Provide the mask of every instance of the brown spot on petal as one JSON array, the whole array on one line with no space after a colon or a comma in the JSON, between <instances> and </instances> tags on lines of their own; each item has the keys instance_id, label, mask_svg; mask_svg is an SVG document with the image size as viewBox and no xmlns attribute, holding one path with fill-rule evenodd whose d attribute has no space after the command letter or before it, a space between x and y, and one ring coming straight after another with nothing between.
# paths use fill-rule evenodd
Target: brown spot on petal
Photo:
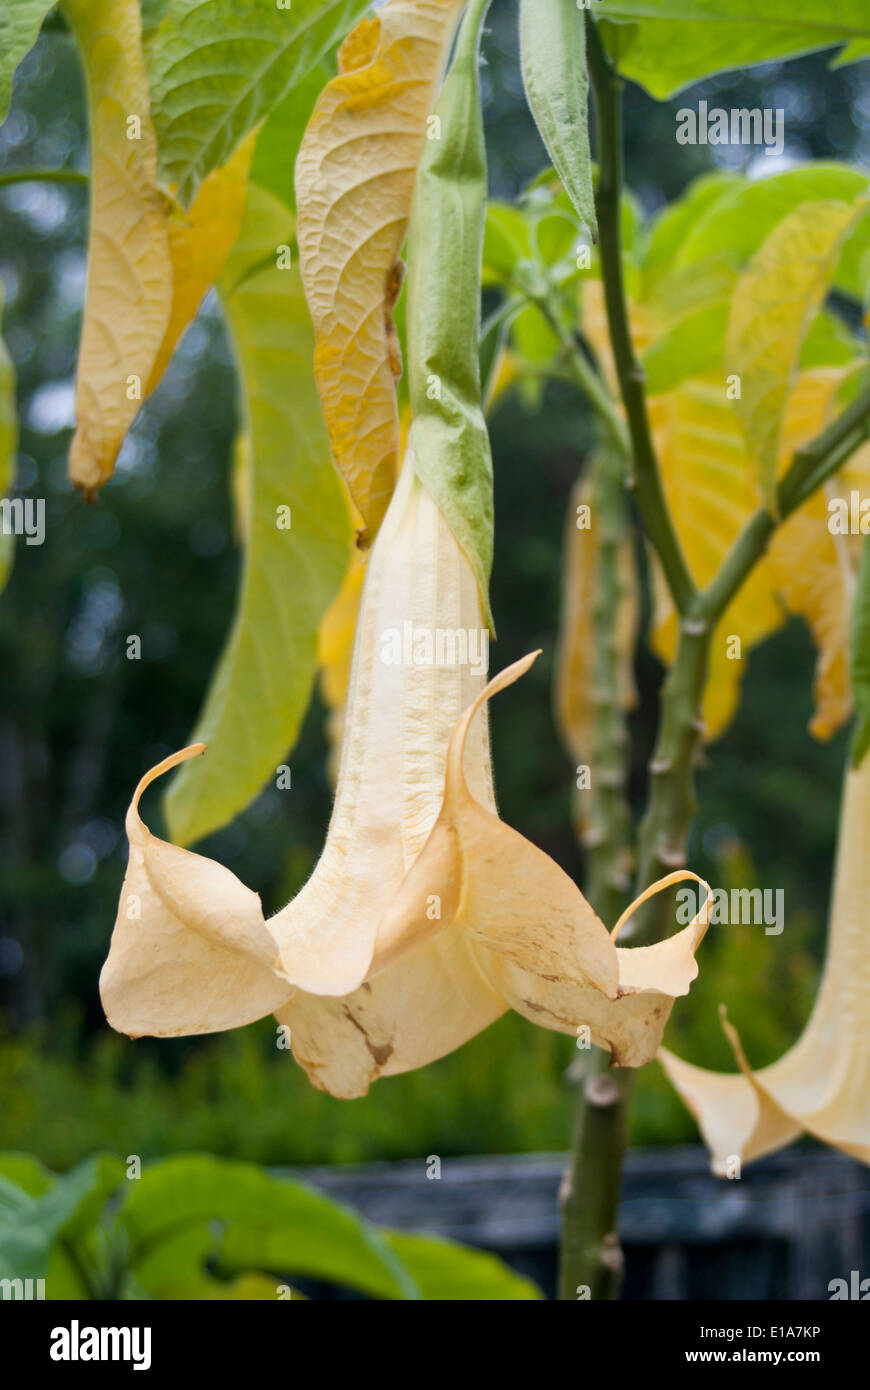
<instances>
[{"instance_id":1,"label":"brown spot on petal","mask_svg":"<svg viewBox=\"0 0 870 1390\"><path fill-rule=\"evenodd\" d=\"M349 1022L360 1032L369 1051L378 1068L382 1068L393 1054L393 1047L390 1043L377 1044L372 1041L363 1025L354 1016L348 1007L344 1006L343 1011Z\"/></svg>"}]
</instances>

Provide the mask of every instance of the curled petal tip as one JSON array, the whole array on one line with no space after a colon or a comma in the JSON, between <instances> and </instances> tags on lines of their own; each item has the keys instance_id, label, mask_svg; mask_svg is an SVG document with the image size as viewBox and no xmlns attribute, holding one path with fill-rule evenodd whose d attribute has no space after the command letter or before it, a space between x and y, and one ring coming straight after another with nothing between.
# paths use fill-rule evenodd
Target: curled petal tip
<instances>
[{"instance_id":1,"label":"curled petal tip","mask_svg":"<svg viewBox=\"0 0 870 1390\"><path fill-rule=\"evenodd\" d=\"M136 813L141 796L153 781L187 760L200 755L206 751L207 746L203 741L188 746L171 754L146 772L141 778L135 790L131 804L130 810Z\"/></svg>"}]
</instances>

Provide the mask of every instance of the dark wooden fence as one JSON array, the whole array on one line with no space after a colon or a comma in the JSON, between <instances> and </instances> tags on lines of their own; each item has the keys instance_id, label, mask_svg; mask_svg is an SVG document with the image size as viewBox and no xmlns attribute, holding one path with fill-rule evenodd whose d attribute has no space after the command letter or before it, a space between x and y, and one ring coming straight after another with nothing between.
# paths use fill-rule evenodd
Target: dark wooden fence
<instances>
[{"instance_id":1,"label":"dark wooden fence","mask_svg":"<svg viewBox=\"0 0 870 1390\"><path fill-rule=\"evenodd\" d=\"M749 1166L740 1180L716 1180L708 1172L706 1151L695 1147L633 1151L627 1162L621 1212L621 1233L626 1255L625 1299L828 1299L831 1279L850 1279L851 1270L870 1278L870 1174L864 1166L834 1151L796 1148ZM439 1179L426 1177L435 1165L426 1160L355 1167L305 1169L301 1176L378 1223L410 1231L438 1233L494 1252L537 1282L549 1298L555 1295L558 1189L565 1160L558 1154L443 1159ZM318 1297L336 1296L319 1288Z\"/></svg>"}]
</instances>

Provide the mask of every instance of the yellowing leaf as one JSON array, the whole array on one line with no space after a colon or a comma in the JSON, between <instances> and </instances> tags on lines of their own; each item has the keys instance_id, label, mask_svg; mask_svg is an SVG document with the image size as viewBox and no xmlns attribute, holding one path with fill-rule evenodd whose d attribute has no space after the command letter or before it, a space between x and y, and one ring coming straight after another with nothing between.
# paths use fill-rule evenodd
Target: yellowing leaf
<instances>
[{"instance_id":1,"label":"yellowing leaf","mask_svg":"<svg viewBox=\"0 0 870 1390\"><path fill-rule=\"evenodd\" d=\"M398 427L395 386L399 366L391 313L402 281L397 264L408 221L417 166L454 26L462 7L459 0L390 0L376 15L357 26L339 51L339 74L328 83L317 102L300 149L296 169L299 250L304 286L316 332L315 371L335 457L371 537L376 532L394 487L398 455Z\"/></svg>"},{"instance_id":2,"label":"yellowing leaf","mask_svg":"<svg viewBox=\"0 0 870 1390\"><path fill-rule=\"evenodd\" d=\"M711 581L741 528L758 506L757 491L742 432L725 394L724 381L719 376L687 381L674 391L651 401L651 426L660 461L665 493L685 555L696 582L703 587ZM713 635L710 653L710 675L704 698L705 737L711 741L720 735L734 714L744 665L727 639L739 637L741 655L776 629L783 621L782 609L775 596L767 561L762 559L739 591ZM672 658L677 638L677 622L669 601L660 593L653 624L653 647L667 662Z\"/></svg>"},{"instance_id":3,"label":"yellowing leaf","mask_svg":"<svg viewBox=\"0 0 870 1390\"><path fill-rule=\"evenodd\" d=\"M169 249L172 266L172 300L170 317L163 340L152 367L145 395L150 394L157 386L178 341L194 317L205 294L217 280L238 237L245 209L247 183L256 137L254 133L242 142L226 165L214 171L205 179L189 212L185 212L180 206L173 206L168 218Z\"/></svg>"},{"instance_id":4,"label":"yellowing leaf","mask_svg":"<svg viewBox=\"0 0 870 1390\"><path fill-rule=\"evenodd\" d=\"M849 506L853 492L864 498L870 497L870 445L857 451L823 489L818 491L779 528L772 541L768 558L774 584L790 612L802 616L810 627L818 652L814 692L815 713L809 729L816 738L826 739L839 729L851 712L852 702L849 674L849 613L863 536L838 533L830 527L829 500L835 498ZM842 380L842 372L820 370L802 375L789 401L783 431L785 457L823 428L832 412L836 388Z\"/></svg>"},{"instance_id":5,"label":"yellowing leaf","mask_svg":"<svg viewBox=\"0 0 870 1390\"><path fill-rule=\"evenodd\" d=\"M856 206L844 202L829 200L800 204L777 224L738 280L733 294L725 345L725 371L741 378L741 396L733 402L757 466L761 489L771 511L776 512L776 483L784 409L797 368L801 345L830 287L842 238L856 215Z\"/></svg>"},{"instance_id":6,"label":"yellowing leaf","mask_svg":"<svg viewBox=\"0 0 870 1390\"><path fill-rule=\"evenodd\" d=\"M149 113L149 96L141 45L139 7L135 0L64 0L64 10L77 37L85 69L91 119L91 186L88 279L76 385L76 426L69 467L73 481L86 492L93 492L110 478L123 439L138 410L169 322L172 282L165 204L156 186L156 143Z\"/></svg>"}]
</instances>

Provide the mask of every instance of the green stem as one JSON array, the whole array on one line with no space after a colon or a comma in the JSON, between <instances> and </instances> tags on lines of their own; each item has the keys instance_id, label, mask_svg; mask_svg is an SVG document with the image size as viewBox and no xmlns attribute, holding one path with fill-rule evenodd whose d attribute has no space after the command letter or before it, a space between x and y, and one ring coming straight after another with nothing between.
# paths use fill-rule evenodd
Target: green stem
<instances>
[{"instance_id":1,"label":"green stem","mask_svg":"<svg viewBox=\"0 0 870 1390\"><path fill-rule=\"evenodd\" d=\"M655 880L685 865L688 835L697 808L693 774L703 732L701 705L707 674L713 623L702 618L687 618L682 621L675 656L662 689L660 727L650 770L647 810L640 826L636 886L638 894ZM662 937L671 914L672 898L669 892L661 892L638 910L622 930L621 941L645 945Z\"/></svg>"},{"instance_id":2,"label":"green stem","mask_svg":"<svg viewBox=\"0 0 870 1390\"><path fill-rule=\"evenodd\" d=\"M22 182L50 182L62 184L87 185L89 181L89 175L73 170L14 170L0 172L0 187L7 186Z\"/></svg>"},{"instance_id":3,"label":"green stem","mask_svg":"<svg viewBox=\"0 0 870 1390\"><path fill-rule=\"evenodd\" d=\"M562 1240L560 1248L559 1297L563 1302L584 1299L609 1300L618 1298L625 1260L618 1236L618 1213L621 1190L622 1163L627 1141L626 1123L633 1078L631 1069L608 1069L608 1054L596 1047L588 1055L578 1095L570 1165L564 1177L560 1195Z\"/></svg>"},{"instance_id":4,"label":"green stem","mask_svg":"<svg viewBox=\"0 0 870 1390\"><path fill-rule=\"evenodd\" d=\"M627 507L622 480L624 460L619 452L604 451L596 468L591 498L598 538L593 625L592 687L594 710L589 789L575 794L584 800L581 838L587 853L587 895L604 922L614 922L626 904L629 889L631 818L626 789L626 753L628 742L620 677L622 658L617 639L619 610L626 593L620 553L629 540ZM562 1234L559 1285L561 1300L616 1298L624 1265L617 1225L630 1072L609 1070L607 1053L596 1047L581 1052L568 1077L579 1083L571 1158L560 1193Z\"/></svg>"},{"instance_id":5,"label":"green stem","mask_svg":"<svg viewBox=\"0 0 870 1390\"><path fill-rule=\"evenodd\" d=\"M590 401L611 442L625 461L631 459L631 442L625 423L619 414L602 378L585 356L579 344L564 324L555 302L555 292L552 286L548 286L548 293L529 301L535 303L560 343L562 350L562 365L569 380L577 384Z\"/></svg>"},{"instance_id":6,"label":"green stem","mask_svg":"<svg viewBox=\"0 0 870 1390\"><path fill-rule=\"evenodd\" d=\"M645 373L637 359L631 337L624 286L621 223L622 154L622 82L605 53L594 21L587 11L588 59L598 123L599 180L596 198L602 277L610 338L632 446L633 466L629 481L651 541L659 557L675 605L680 615L688 612L696 596L696 589L668 508L650 430L644 389Z\"/></svg>"}]
</instances>

